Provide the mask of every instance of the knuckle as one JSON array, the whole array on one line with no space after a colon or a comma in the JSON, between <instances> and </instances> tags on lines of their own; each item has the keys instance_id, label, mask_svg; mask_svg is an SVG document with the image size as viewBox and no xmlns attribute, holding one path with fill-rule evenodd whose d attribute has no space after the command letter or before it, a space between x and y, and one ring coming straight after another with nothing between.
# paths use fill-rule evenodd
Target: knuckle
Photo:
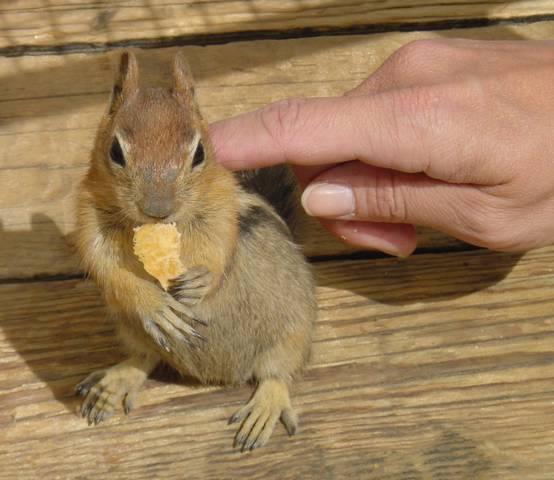
<instances>
[{"instance_id":1,"label":"knuckle","mask_svg":"<svg viewBox=\"0 0 554 480\"><path fill-rule=\"evenodd\" d=\"M433 73L442 62L437 61L438 56L437 51L442 51L441 42L433 39L427 39L425 40L416 40L405 44L392 53L388 58L366 82L374 88L374 90L389 89L393 87L403 87L409 84L419 81L424 81L433 76Z\"/></svg>"},{"instance_id":2,"label":"knuckle","mask_svg":"<svg viewBox=\"0 0 554 480\"><path fill-rule=\"evenodd\" d=\"M459 63L467 60L470 53L471 52L455 41L443 39L421 39L409 42L398 49L389 59L391 73L400 79L410 78L414 79L435 81L437 73L450 71L458 68Z\"/></svg>"},{"instance_id":3,"label":"knuckle","mask_svg":"<svg viewBox=\"0 0 554 480\"><path fill-rule=\"evenodd\" d=\"M301 111L306 99L299 97L293 97L276 102L268 105L261 110L261 123L272 140L279 146L282 151L286 152L286 148L300 127L301 119Z\"/></svg>"},{"instance_id":4,"label":"knuckle","mask_svg":"<svg viewBox=\"0 0 554 480\"><path fill-rule=\"evenodd\" d=\"M420 86L419 86L394 92L394 96L395 110L409 120L416 122L418 126L422 127L428 125L432 122L431 125L436 125L437 117L446 100L441 88Z\"/></svg>"},{"instance_id":5,"label":"knuckle","mask_svg":"<svg viewBox=\"0 0 554 480\"><path fill-rule=\"evenodd\" d=\"M442 44L440 41L433 39L422 39L412 41L402 46L392 55L391 59L401 71L423 70L432 62L436 61L438 55L442 52L443 48Z\"/></svg>"},{"instance_id":6,"label":"knuckle","mask_svg":"<svg viewBox=\"0 0 554 480\"><path fill-rule=\"evenodd\" d=\"M397 50L398 58L407 60L413 65L423 65L427 64L431 61L435 62L440 59L447 57L447 58L459 50L458 46L453 42L441 39L419 39L408 42Z\"/></svg>"},{"instance_id":7,"label":"knuckle","mask_svg":"<svg viewBox=\"0 0 554 480\"><path fill-rule=\"evenodd\" d=\"M387 103L385 106L391 113L392 118L397 119L402 127L410 126L417 127L418 132L430 126L435 128L443 113L448 102L447 95L441 87L431 86L412 86L412 87L390 91L383 95L383 101Z\"/></svg>"},{"instance_id":8,"label":"knuckle","mask_svg":"<svg viewBox=\"0 0 554 480\"><path fill-rule=\"evenodd\" d=\"M408 216L407 205L406 200L403 195L395 180L396 177L392 171L382 170L372 177L373 184L363 189L362 207L365 211L365 215L389 221L395 223L406 223Z\"/></svg>"},{"instance_id":9,"label":"knuckle","mask_svg":"<svg viewBox=\"0 0 554 480\"><path fill-rule=\"evenodd\" d=\"M443 132L449 124L448 109L443 98L444 96L440 88L418 86L406 89L396 90L387 93L385 108L390 112L389 119L389 133L391 140L397 142L408 139L416 145L420 145L419 151L426 152L430 156L436 153L429 149L429 145L436 145L436 136L444 136ZM431 165L430 157L426 163L423 159L418 163L425 172ZM412 164L407 158L407 165Z\"/></svg>"},{"instance_id":10,"label":"knuckle","mask_svg":"<svg viewBox=\"0 0 554 480\"><path fill-rule=\"evenodd\" d=\"M481 148L474 138L470 138L462 143L461 138L456 132L460 130L461 123L471 116L471 109L475 110L485 103L483 90L477 82L463 82L463 84L419 86L395 92L392 102L392 109L403 127L399 132L410 135L413 143L421 147L419 151L427 155L427 159L421 161L422 170L430 176L447 182L462 183L478 173L483 166L475 152ZM451 158L457 161L434 161L439 158Z\"/></svg>"},{"instance_id":11,"label":"knuckle","mask_svg":"<svg viewBox=\"0 0 554 480\"><path fill-rule=\"evenodd\" d=\"M420 39L411 41L403 45L397 50L393 56L397 61L405 60L412 61L424 55L426 55L429 50L433 48L434 40L424 39Z\"/></svg>"}]
</instances>

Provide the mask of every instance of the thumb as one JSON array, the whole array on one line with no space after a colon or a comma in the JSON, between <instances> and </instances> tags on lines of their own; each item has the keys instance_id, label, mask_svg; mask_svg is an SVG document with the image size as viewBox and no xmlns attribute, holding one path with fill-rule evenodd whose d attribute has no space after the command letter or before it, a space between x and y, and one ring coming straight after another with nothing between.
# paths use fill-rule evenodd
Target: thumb
<instances>
[{"instance_id":1,"label":"thumb","mask_svg":"<svg viewBox=\"0 0 554 480\"><path fill-rule=\"evenodd\" d=\"M471 214L483 199L481 191L474 186L459 184L449 184L430 178L423 174L409 174L370 166L361 162L353 161L327 170L312 180L302 195L302 204L308 214L326 219L420 225L431 227L467 241L475 241L471 235Z\"/></svg>"}]
</instances>

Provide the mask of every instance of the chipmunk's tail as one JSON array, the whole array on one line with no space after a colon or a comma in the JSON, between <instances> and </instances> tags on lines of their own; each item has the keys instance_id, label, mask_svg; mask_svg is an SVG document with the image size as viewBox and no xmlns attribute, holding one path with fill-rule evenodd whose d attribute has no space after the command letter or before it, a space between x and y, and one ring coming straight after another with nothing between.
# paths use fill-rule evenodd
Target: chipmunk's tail
<instances>
[{"instance_id":1,"label":"chipmunk's tail","mask_svg":"<svg viewBox=\"0 0 554 480\"><path fill-rule=\"evenodd\" d=\"M295 176L290 168L286 165L278 165L273 167L237 172L237 176L244 189L258 194L264 198L277 212L285 222L295 238L296 229L301 212L300 199L300 190Z\"/></svg>"}]
</instances>

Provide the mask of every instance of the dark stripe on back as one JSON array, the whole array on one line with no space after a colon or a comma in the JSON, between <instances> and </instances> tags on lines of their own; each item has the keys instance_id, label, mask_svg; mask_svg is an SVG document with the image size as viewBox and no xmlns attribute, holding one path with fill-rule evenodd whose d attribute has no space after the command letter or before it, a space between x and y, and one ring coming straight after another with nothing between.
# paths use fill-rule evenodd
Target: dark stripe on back
<instances>
[{"instance_id":1,"label":"dark stripe on back","mask_svg":"<svg viewBox=\"0 0 554 480\"><path fill-rule=\"evenodd\" d=\"M256 228L264 224L271 224L279 229L283 235L290 239L290 232L286 226L275 217L276 216L262 206L254 205L239 213L239 231L241 236L251 235Z\"/></svg>"},{"instance_id":2,"label":"dark stripe on back","mask_svg":"<svg viewBox=\"0 0 554 480\"><path fill-rule=\"evenodd\" d=\"M296 191L297 187L296 180L289 167L285 165L279 165L277 166L255 170L236 172L235 174L241 185L247 192L259 195L271 205L290 228L294 229L294 224L297 198L296 197Z\"/></svg>"}]
</instances>

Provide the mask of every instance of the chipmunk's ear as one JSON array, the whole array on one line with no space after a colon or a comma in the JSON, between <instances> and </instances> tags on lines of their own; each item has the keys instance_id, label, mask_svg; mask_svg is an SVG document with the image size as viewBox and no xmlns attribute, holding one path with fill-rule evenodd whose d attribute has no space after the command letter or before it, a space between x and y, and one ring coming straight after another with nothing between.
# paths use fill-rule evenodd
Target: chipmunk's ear
<instances>
[{"instance_id":1,"label":"chipmunk's ear","mask_svg":"<svg viewBox=\"0 0 554 480\"><path fill-rule=\"evenodd\" d=\"M174 91L184 96L187 101L195 101L195 92L193 76L189 65L183 54L180 51L175 57L173 67Z\"/></svg>"},{"instance_id":2,"label":"chipmunk's ear","mask_svg":"<svg viewBox=\"0 0 554 480\"><path fill-rule=\"evenodd\" d=\"M123 102L138 90L138 82L139 76L137 59L134 53L130 52L124 52L121 56L119 66L119 70L112 91L112 96L110 104L110 113L112 113L119 108Z\"/></svg>"}]
</instances>

